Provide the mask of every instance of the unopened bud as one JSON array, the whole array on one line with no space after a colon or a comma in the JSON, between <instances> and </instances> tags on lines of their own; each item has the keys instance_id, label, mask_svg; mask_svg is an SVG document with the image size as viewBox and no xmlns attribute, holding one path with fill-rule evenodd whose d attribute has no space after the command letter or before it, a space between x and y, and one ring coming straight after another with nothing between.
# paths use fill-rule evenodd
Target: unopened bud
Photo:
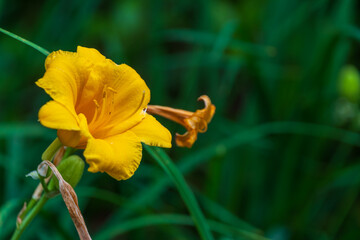
<instances>
[{"instance_id":1,"label":"unopened bud","mask_svg":"<svg viewBox=\"0 0 360 240\"><path fill-rule=\"evenodd\" d=\"M58 170L62 176L65 181L70 184L73 188L77 185L81 178L84 170L84 162L79 156L75 155L72 155L62 160L57 167ZM52 177L52 179L49 185L49 190L52 190L59 189L59 183L56 177Z\"/></svg>"},{"instance_id":2,"label":"unopened bud","mask_svg":"<svg viewBox=\"0 0 360 240\"><path fill-rule=\"evenodd\" d=\"M47 160L51 161L56 152L59 150L62 145L62 144L58 138L56 138L49 146L44 152L42 155L42 160Z\"/></svg>"}]
</instances>

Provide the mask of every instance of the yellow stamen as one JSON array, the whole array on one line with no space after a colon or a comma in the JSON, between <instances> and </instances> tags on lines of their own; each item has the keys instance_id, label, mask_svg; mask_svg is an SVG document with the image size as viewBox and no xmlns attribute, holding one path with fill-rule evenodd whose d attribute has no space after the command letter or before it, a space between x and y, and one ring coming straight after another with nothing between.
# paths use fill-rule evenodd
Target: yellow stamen
<instances>
[{"instance_id":1,"label":"yellow stamen","mask_svg":"<svg viewBox=\"0 0 360 240\"><path fill-rule=\"evenodd\" d=\"M100 107L97 101L94 99L93 101L95 105L95 110L93 111L95 111L92 119L90 123L89 124L89 125L94 123L96 120L98 116L97 117L98 113L98 108Z\"/></svg>"}]
</instances>

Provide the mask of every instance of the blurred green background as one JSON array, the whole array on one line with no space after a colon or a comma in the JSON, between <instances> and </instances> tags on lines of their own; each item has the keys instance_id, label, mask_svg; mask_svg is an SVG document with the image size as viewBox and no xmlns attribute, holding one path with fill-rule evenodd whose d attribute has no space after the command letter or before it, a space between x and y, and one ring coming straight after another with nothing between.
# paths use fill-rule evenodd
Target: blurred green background
<instances>
[{"instance_id":1,"label":"blurred green background","mask_svg":"<svg viewBox=\"0 0 360 240\"><path fill-rule=\"evenodd\" d=\"M192 150L175 147L167 151L182 172L195 194L218 239L259 239L258 234L276 240L299 239L360 239L360 163L359 159L360 131L360 80L358 75L360 34L358 9L360 2L353 0L255 0L233 1L228 0L138 1L133 0L115 1L88 0L84 1L0 1L0 26L33 42L50 51L59 50L75 51L78 45L95 48L117 63L126 63L134 68L147 83L152 92L151 103L192 110L203 106L195 100L202 94L208 94L218 109L206 133L200 135ZM41 154L56 135L56 131L43 128L37 121L37 111L50 98L33 83L44 74L44 56L33 49L1 33L0 38L0 239L8 239L15 226L16 216L24 201L29 199L38 182L24 176L39 164ZM131 180L118 182L104 174L93 174L86 172L76 190L85 220L94 239L199 239L185 206L172 182L151 157L143 150L143 161ZM77 234L62 199L58 197L49 202L25 232L23 239L77 239ZM181 127L159 117L160 121L174 133L186 131Z\"/></svg>"}]
</instances>

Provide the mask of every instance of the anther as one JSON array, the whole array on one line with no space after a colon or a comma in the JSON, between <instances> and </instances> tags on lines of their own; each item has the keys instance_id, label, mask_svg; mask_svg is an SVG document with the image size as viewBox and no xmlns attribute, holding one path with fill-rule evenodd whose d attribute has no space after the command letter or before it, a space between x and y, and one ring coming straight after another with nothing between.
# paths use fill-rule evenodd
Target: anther
<instances>
[{"instance_id":1,"label":"anther","mask_svg":"<svg viewBox=\"0 0 360 240\"><path fill-rule=\"evenodd\" d=\"M100 107L97 101L97 100L94 99L93 101L95 104L98 109Z\"/></svg>"},{"instance_id":2,"label":"anther","mask_svg":"<svg viewBox=\"0 0 360 240\"><path fill-rule=\"evenodd\" d=\"M97 101L97 100L94 99L93 101L95 105L95 110L93 111L95 111L92 119L90 123L89 124L89 125L94 123L96 119L98 116L98 110L100 107L100 106Z\"/></svg>"},{"instance_id":3,"label":"anther","mask_svg":"<svg viewBox=\"0 0 360 240\"><path fill-rule=\"evenodd\" d=\"M107 89L112 92L114 93L118 93L116 92L118 91L110 87L107 88Z\"/></svg>"}]
</instances>

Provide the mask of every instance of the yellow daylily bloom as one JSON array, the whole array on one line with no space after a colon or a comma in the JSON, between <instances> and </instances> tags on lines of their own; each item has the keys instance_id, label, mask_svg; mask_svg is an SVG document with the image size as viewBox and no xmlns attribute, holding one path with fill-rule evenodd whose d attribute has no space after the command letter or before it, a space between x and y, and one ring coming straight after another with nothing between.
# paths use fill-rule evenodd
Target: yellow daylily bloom
<instances>
[{"instance_id":1,"label":"yellow daylily bloom","mask_svg":"<svg viewBox=\"0 0 360 240\"><path fill-rule=\"evenodd\" d=\"M196 141L198 132L202 133L207 131L207 126L210 122L215 112L216 107L212 104L210 98L206 95L202 95L197 99L203 101L206 106L202 109L198 110L195 112L190 112L185 110L179 109L175 109L168 107L153 105L148 105L147 112L151 114L156 114L162 116L178 123L182 125L188 130L184 135L176 134L176 144L181 147L186 147L191 148L195 141Z\"/></svg>"},{"instance_id":2,"label":"yellow daylily bloom","mask_svg":"<svg viewBox=\"0 0 360 240\"><path fill-rule=\"evenodd\" d=\"M96 50L78 46L77 52L55 51L48 56L45 63L46 72L43 77L35 83L45 90L53 100L45 104L39 111L39 122L46 127L58 130L58 137L64 146L85 149L84 154L87 162L90 166L88 170L92 172L105 172L117 180L127 179L133 175L140 163L142 155L142 142L149 145L170 148L171 144L171 133L153 117L145 112L150 99L150 91L142 78L130 67L124 64L118 65L106 58Z\"/></svg>"}]
</instances>

